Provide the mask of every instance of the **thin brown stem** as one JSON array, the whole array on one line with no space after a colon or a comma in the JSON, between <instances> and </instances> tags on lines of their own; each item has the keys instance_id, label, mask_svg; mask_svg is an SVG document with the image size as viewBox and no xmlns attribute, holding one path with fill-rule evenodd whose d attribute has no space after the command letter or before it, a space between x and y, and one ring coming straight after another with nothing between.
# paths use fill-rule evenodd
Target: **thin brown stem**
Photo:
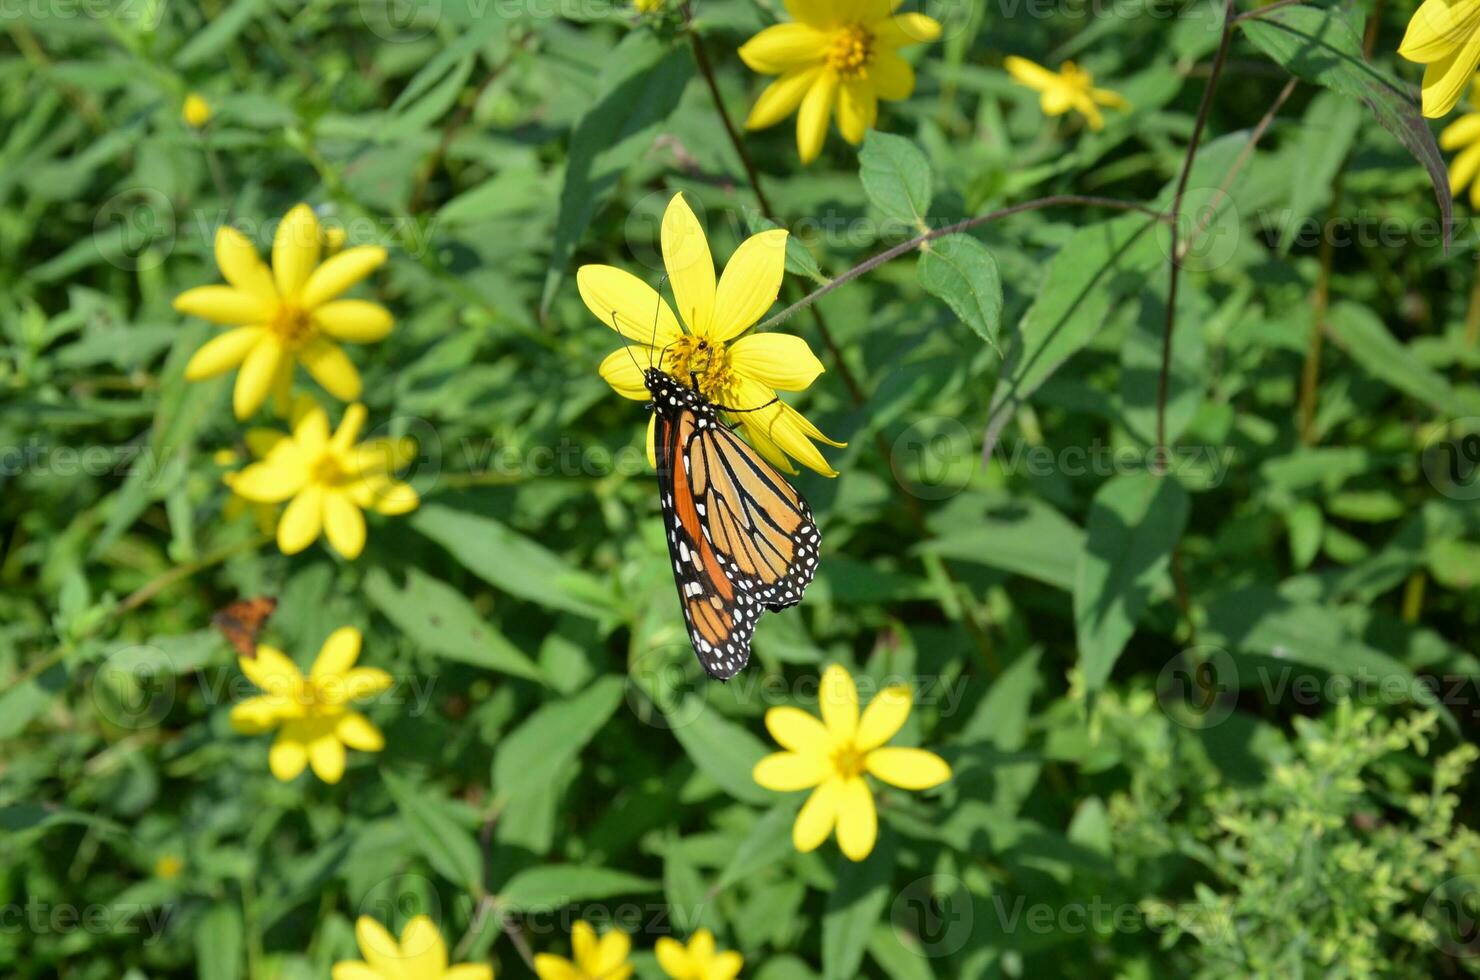
<instances>
[{"instance_id":1,"label":"thin brown stem","mask_svg":"<svg viewBox=\"0 0 1480 980\"><path fill-rule=\"evenodd\" d=\"M1276 0L1274 2L1262 7L1246 11L1231 18L1231 23L1235 24L1246 20L1259 18L1284 7L1301 4L1305 0Z\"/></svg>"},{"instance_id":2,"label":"thin brown stem","mask_svg":"<svg viewBox=\"0 0 1480 980\"><path fill-rule=\"evenodd\" d=\"M1231 41L1233 18L1233 0L1225 0L1222 29L1218 49L1197 112L1188 147L1174 192L1170 210L1169 282L1156 402L1156 449L1153 458L1159 471L1164 471L1166 455L1165 422L1181 263L1180 246L1180 221L1182 204L1204 130L1211 110L1212 100L1226 60Z\"/></svg>"},{"instance_id":3,"label":"thin brown stem","mask_svg":"<svg viewBox=\"0 0 1480 980\"><path fill-rule=\"evenodd\" d=\"M1010 206L926 232L876 255L853 267L761 323L756 329L764 330L778 325L802 309L809 307L825 295L871 271L936 239L964 231L1017 214L1050 207L1067 205L1098 206L1117 210L1143 213L1161 221L1164 215L1145 205L1109 198L1070 194L1049 196Z\"/></svg>"}]
</instances>

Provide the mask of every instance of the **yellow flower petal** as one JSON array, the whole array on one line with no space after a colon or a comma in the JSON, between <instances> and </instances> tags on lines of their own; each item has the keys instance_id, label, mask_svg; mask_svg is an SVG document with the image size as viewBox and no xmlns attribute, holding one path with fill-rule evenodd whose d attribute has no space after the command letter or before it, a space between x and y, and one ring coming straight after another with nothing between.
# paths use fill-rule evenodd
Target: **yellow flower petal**
<instances>
[{"instance_id":1,"label":"yellow flower petal","mask_svg":"<svg viewBox=\"0 0 1480 980\"><path fill-rule=\"evenodd\" d=\"M429 916L419 915L408 922L402 932L400 945L404 963L402 969L409 980L443 980L448 960L446 945L440 932Z\"/></svg>"},{"instance_id":2,"label":"yellow flower petal","mask_svg":"<svg viewBox=\"0 0 1480 980\"><path fill-rule=\"evenodd\" d=\"M877 815L872 794L862 777L855 777L844 781L838 794L837 811L837 833L839 845L845 856L856 862L865 859L871 852L877 839Z\"/></svg>"},{"instance_id":3,"label":"yellow flower petal","mask_svg":"<svg viewBox=\"0 0 1480 980\"><path fill-rule=\"evenodd\" d=\"M740 953L732 950L720 952L713 959L704 980L735 980L743 967L744 961Z\"/></svg>"},{"instance_id":4,"label":"yellow flower petal","mask_svg":"<svg viewBox=\"0 0 1480 980\"><path fill-rule=\"evenodd\" d=\"M829 69L820 73L801 101L797 121L797 134L799 154L803 164L809 164L817 158L825 141L829 121L838 90L838 76Z\"/></svg>"},{"instance_id":5,"label":"yellow flower petal","mask_svg":"<svg viewBox=\"0 0 1480 980\"><path fill-rule=\"evenodd\" d=\"M385 516L400 516L415 510L419 505L419 494L408 484L383 479L382 481L365 481L353 488L352 499L361 509L369 509Z\"/></svg>"},{"instance_id":6,"label":"yellow flower petal","mask_svg":"<svg viewBox=\"0 0 1480 980\"><path fill-rule=\"evenodd\" d=\"M1058 86L1061 82L1059 75L1025 58L1010 55L1004 58L1003 66L1010 76L1016 81L1028 87L1039 91Z\"/></svg>"},{"instance_id":7,"label":"yellow flower petal","mask_svg":"<svg viewBox=\"0 0 1480 980\"><path fill-rule=\"evenodd\" d=\"M1447 114L1458 102L1480 63L1480 29L1476 31L1463 46L1456 48L1452 54L1427 65L1422 81L1421 103L1423 115L1430 118L1440 118Z\"/></svg>"},{"instance_id":8,"label":"yellow flower petal","mask_svg":"<svg viewBox=\"0 0 1480 980\"><path fill-rule=\"evenodd\" d=\"M855 748L861 752L867 752L886 743L898 733L908 719L912 706L912 691L907 685L895 685L882 689L863 712L855 742Z\"/></svg>"},{"instance_id":9,"label":"yellow flower petal","mask_svg":"<svg viewBox=\"0 0 1480 980\"><path fill-rule=\"evenodd\" d=\"M357 403L348 406L329 444L329 448L337 454L342 455L349 453L358 439L367 417L367 411L363 404ZM384 440L377 440L372 446L384 450L390 448L391 442Z\"/></svg>"},{"instance_id":10,"label":"yellow flower petal","mask_svg":"<svg viewBox=\"0 0 1480 980\"><path fill-rule=\"evenodd\" d=\"M250 658L242 657L238 659L238 664L244 675L257 687L268 695L286 698L296 697L302 680L302 675L295 663L281 651L269 645L262 644L257 647L255 656Z\"/></svg>"},{"instance_id":11,"label":"yellow flower petal","mask_svg":"<svg viewBox=\"0 0 1480 980\"><path fill-rule=\"evenodd\" d=\"M814 790L799 812L793 827L793 844L798 851L804 853L814 850L831 834L837 820L841 781L834 779L829 779Z\"/></svg>"},{"instance_id":12,"label":"yellow flower petal","mask_svg":"<svg viewBox=\"0 0 1480 980\"><path fill-rule=\"evenodd\" d=\"M653 353L650 349L637 347L622 347L605 357L598 369L601 376L618 394L625 398L641 401L649 400L651 396L643 380L643 358Z\"/></svg>"},{"instance_id":13,"label":"yellow flower petal","mask_svg":"<svg viewBox=\"0 0 1480 980\"><path fill-rule=\"evenodd\" d=\"M665 936L658 939L655 946L655 953L660 967L672 978L686 978L699 976L684 946L676 940Z\"/></svg>"},{"instance_id":14,"label":"yellow flower petal","mask_svg":"<svg viewBox=\"0 0 1480 980\"><path fill-rule=\"evenodd\" d=\"M818 718L794 706L779 706L769 709L765 717L766 727L778 744L792 752L811 752L821 754L831 750L832 740L828 730Z\"/></svg>"},{"instance_id":15,"label":"yellow flower petal","mask_svg":"<svg viewBox=\"0 0 1480 980\"><path fill-rule=\"evenodd\" d=\"M826 58L832 40L828 35L804 23L779 23L762 30L739 48L738 53L743 62L754 71L763 74L779 74L811 67Z\"/></svg>"},{"instance_id":16,"label":"yellow flower petal","mask_svg":"<svg viewBox=\"0 0 1480 980\"><path fill-rule=\"evenodd\" d=\"M1444 128L1439 135L1439 146L1445 150L1455 150L1480 140L1480 112L1472 112L1461 116Z\"/></svg>"},{"instance_id":17,"label":"yellow flower petal","mask_svg":"<svg viewBox=\"0 0 1480 980\"><path fill-rule=\"evenodd\" d=\"M322 530L323 488L318 484L308 484L288 504L279 521L277 536L279 548L285 554L291 555L303 551L319 537Z\"/></svg>"},{"instance_id":18,"label":"yellow flower petal","mask_svg":"<svg viewBox=\"0 0 1480 980\"><path fill-rule=\"evenodd\" d=\"M354 667L343 676L339 689L345 702L356 701L375 696L393 685L394 679L389 673L379 668L369 667Z\"/></svg>"},{"instance_id":19,"label":"yellow flower petal","mask_svg":"<svg viewBox=\"0 0 1480 980\"><path fill-rule=\"evenodd\" d=\"M787 234L786 229L772 229L752 236L741 243L729 260L719 282L715 300L715 314L709 335L716 341L727 342L747 329L760 319L776 300L784 274Z\"/></svg>"},{"instance_id":20,"label":"yellow flower petal","mask_svg":"<svg viewBox=\"0 0 1480 980\"><path fill-rule=\"evenodd\" d=\"M327 491L324 496L324 529L330 546L347 560L354 560L362 553L366 539L366 523L361 509L352 502L347 494L341 491Z\"/></svg>"},{"instance_id":21,"label":"yellow flower petal","mask_svg":"<svg viewBox=\"0 0 1480 980\"><path fill-rule=\"evenodd\" d=\"M270 272L262 262L254 246L239 230L223 224L217 231L214 242L215 257L218 267L227 281L236 288L259 297L265 303L277 304L277 291Z\"/></svg>"},{"instance_id":22,"label":"yellow flower petal","mask_svg":"<svg viewBox=\"0 0 1480 980\"><path fill-rule=\"evenodd\" d=\"M396 939L379 922L368 916L362 916L357 920L355 930L358 947L368 963L387 980L394 980L401 977L400 946Z\"/></svg>"},{"instance_id":23,"label":"yellow flower petal","mask_svg":"<svg viewBox=\"0 0 1480 980\"><path fill-rule=\"evenodd\" d=\"M185 368L185 378L190 381L200 381L219 375L238 367L264 335L265 331L259 327L240 327L225 332L211 339L195 352Z\"/></svg>"},{"instance_id":24,"label":"yellow flower petal","mask_svg":"<svg viewBox=\"0 0 1480 980\"><path fill-rule=\"evenodd\" d=\"M276 779L285 782L295 779L303 770L309 761L307 747L301 742L288 738L285 732L277 737L269 751L269 768Z\"/></svg>"},{"instance_id":25,"label":"yellow flower petal","mask_svg":"<svg viewBox=\"0 0 1480 980\"><path fill-rule=\"evenodd\" d=\"M833 767L828 757L819 753L780 752L771 754L758 761L753 770L753 780L765 789L780 792L791 792L816 787L833 773Z\"/></svg>"},{"instance_id":26,"label":"yellow flower petal","mask_svg":"<svg viewBox=\"0 0 1480 980\"><path fill-rule=\"evenodd\" d=\"M386 980L382 975L367 964L361 961L342 961L333 965L331 972L331 980Z\"/></svg>"},{"instance_id":27,"label":"yellow flower petal","mask_svg":"<svg viewBox=\"0 0 1480 980\"><path fill-rule=\"evenodd\" d=\"M878 98L886 100L905 100L913 93L916 82L914 70L909 63L892 51L886 49L878 52L869 66L868 77Z\"/></svg>"},{"instance_id":28,"label":"yellow flower petal","mask_svg":"<svg viewBox=\"0 0 1480 980\"><path fill-rule=\"evenodd\" d=\"M372 752L381 751L384 747L384 737L380 730L362 714L356 711L348 711L339 717L335 731L336 736L349 747L361 751Z\"/></svg>"},{"instance_id":29,"label":"yellow flower petal","mask_svg":"<svg viewBox=\"0 0 1480 980\"><path fill-rule=\"evenodd\" d=\"M346 761L346 752L344 746L331 732L316 739L308 745L309 762L314 772L323 782L333 785L340 781L344 772Z\"/></svg>"},{"instance_id":30,"label":"yellow flower petal","mask_svg":"<svg viewBox=\"0 0 1480 980\"><path fill-rule=\"evenodd\" d=\"M1397 53L1408 61L1424 64L1440 61L1451 55L1480 29L1480 3L1475 0L1424 0L1410 19Z\"/></svg>"},{"instance_id":31,"label":"yellow flower petal","mask_svg":"<svg viewBox=\"0 0 1480 980\"><path fill-rule=\"evenodd\" d=\"M1091 88L1090 94L1095 103L1109 108L1124 109L1130 108L1128 101L1119 93L1109 89L1101 88Z\"/></svg>"},{"instance_id":32,"label":"yellow flower petal","mask_svg":"<svg viewBox=\"0 0 1480 980\"><path fill-rule=\"evenodd\" d=\"M919 790L929 789L947 781L951 775L950 767L939 755L918 748L886 747L869 752L866 759L867 772L884 782L904 789Z\"/></svg>"},{"instance_id":33,"label":"yellow flower petal","mask_svg":"<svg viewBox=\"0 0 1480 980\"><path fill-rule=\"evenodd\" d=\"M394 321L388 310L378 304L361 300L345 299L327 303L314 309L312 313L313 322L325 333L340 341L358 343L373 343L382 340L393 329Z\"/></svg>"},{"instance_id":34,"label":"yellow flower petal","mask_svg":"<svg viewBox=\"0 0 1480 980\"><path fill-rule=\"evenodd\" d=\"M311 461L317 459L327 448L329 441L329 426L327 413L311 396L301 395L294 404L290 421L293 431L293 445L304 460Z\"/></svg>"},{"instance_id":35,"label":"yellow flower petal","mask_svg":"<svg viewBox=\"0 0 1480 980\"><path fill-rule=\"evenodd\" d=\"M244 735L260 735L276 727L281 721L284 701L281 697L273 695L263 695L249 698L233 706L230 713L230 723L235 731Z\"/></svg>"},{"instance_id":36,"label":"yellow flower petal","mask_svg":"<svg viewBox=\"0 0 1480 980\"><path fill-rule=\"evenodd\" d=\"M825 369L802 338L793 335L774 333L760 333L741 338L728 347L732 370L750 377L768 387L791 391L799 391L808 387Z\"/></svg>"},{"instance_id":37,"label":"yellow flower petal","mask_svg":"<svg viewBox=\"0 0 1480 980\"><path fill-rule=\"evenodd\" d=\"M751 130L761 129L776 124L796 110L807 92L824 69L819 65L811 68L786 73L768 85L760 94L746 121L746 127Z\"/></svg>"},{"instance_id":38,"label":"yellow flower petal","mask_svg":"<svg viewBox=\"0 0 1480 980\"><path fill-rule=\"evenodd\" d=\"M325 641L310 670L310 678L317 681L340 677L348 672L355 664L361 651L362 635L358 629L348 626L337 628Z\"/></svg>"},{"instance_id":39,"label":"yellow flower petal","mask_svg":"<svg viewBox=\"0 0 1480 980\"><path fill-rule=\"evenodd\" d=\"M278 430L259 427L255 427L244 433L244 440L253 457L260 460L267 457L288 439L286 435Z\"/></svg>"},{"instance_id":40,"label":"yellow flower petal","mask_svg":"<svg viewBox=\"0 0 1480 980\"><path fill-rule=\"evenodd\" d=\"M286 299L297 298L319 260L322 237L320 228L312 210L305 204L300 203L292 208L277 227L272 250L272 271L279 295Z\"/></svg>"},{"instance_id":41,"label":"yellow flower petal","mask_svg":"<svg viewBox=\"0 0 1480 980\"><path fill-rule=\"evenodd\" d=\"M836 25L841 19L840 4L846 4L850 0L785 0L785 7L792 18L818 28L828 28Z\"/></svg>"},{"instance_id":42,"label":"yellow flower petal","mask_svg":"<svg viewBox=\"0 0 1480 980\"><path fill-rule=\"evenodd\" d=\"M671 309L653 288L630 273L612 266L586 265L579 269L577 275L578 290L587 307L603 324L616 329L624 336L641 344L661 347L680 337L681 331Z\"/></svg>"},{"instance_id":43,"label":"yellow flower petal","mask_svg":"<svg viewBox=\"0 0 1480 980\"><path fill-rule=\"evenodd\" d=\"M262 331L256 343L243 359L233 390L233 402L234 414L238 420L246 420L259 409L266 398L285 352L276 337L266 331Z\"/></svg>"},{"instance_id":44,"label":"yellow flower petal","mask_svg":"<svg viewBox=\"0 0 1480 980\"><path fill-rule=\"evenodd\" d=\"M849 81L840 86L838 104L838 122L841 133L848 142L854 145L861 143L867 132L877 120L877 99L870 83L866 81Z\"/></svg>"},{"instance_id":45,"label":"yellow flower petal","mask_svg":"<svg viewBox=\"0 0 1480 980\"><path fill-rule=\"evenodd\" d=\"M695 335L707 335L715 307L716 293L714 264L703 228L681 194L676 194L666 208L661 227L661 244L665 265L680 318Z\"/></svg>"},{"instance_id":46,"label":"yellow flower petal","mask_svg":"<svg viewBox=\"0 0 1480 980\"><path fill-rule=\"evenodd\" d=\"M539 953L534 956L534 967L538 980L585 980L583 974L568 960L551 954Z\"/></svg>"},{"instance_id":47,"label":"yellow flower petal","mask_svg":"<svg viewBox=\"0 0 1480 980\"><path fill-rule=\"evenodd\" d=\"M339 345L322 337L316 337L298 351L298 358L310 375L331 394L345 402L359 398L362 393L362 382L358 371Z\"/></svg>"},{"instance_id":48,"label":"yellow flower petal","mask_svg":"<svg viewBox=\"0 0 1480 980\"><path fill-rule=\"evenodd\" d=\"M881 22L874 24L871 28L875 36L875 44L886 49L891 49L918 43L934 42L941 36L942 26L939 21L922 13L906 13L897 15Z\"/></svg>"},{"instance_id":49,"label":"yellow flower petal","mask_svg":"<svg viewBox=\"0 0 1480 980\"><path fill-rule=\"evenodd\" d=\"M822 676L818 694L820 708L823 720L835 743L852 743L858 729L859 719L859 701L855 685L847 670L835 663L827 667Z\"/></svg>"},{"instance_id":50,"label":"yellow flower petal","mask_svg":"<svg viewBox=\"0 0 1480 980\"><path fill-rule=\"evenodd\" d=\"M572 952L577 964L584 969L589 970L597 955L598 947L598 938L594 929L591 925L583 920L578 920L574 925L571 932Z\"/></svg>"},{"instance_id":51,"label":"yellow flower petal","mask_svg":"<svg viewBox=\"0 0 1480 980\"><path fill-rule=\"evenodd\" d=\"M1476 143L1457 155L1450 165L1450 179L1452 191L1457 197L1480 170L1480 143Z\"/></svg>"},{"instance_id":52,"label":"yellow flower petal","mask_svg":"<svg viewBox=\"0 0 1480 980\"><path fill-rule=\"evenodd\" d=\"M332 257L314 269L303 286L298 302L306 309L314 310L334 299L373 272L387 260L387 251L379 246L357 246Z\"/></svg>"},{"instance_id":53,"label":"yellow flower petal","mask_svg":"<svg viewBox=\"0 0 1480 980\"><path fill-rule=\"evenodd\" d=\"M296 495L307 482L308 475L306 467L302 465L295 451L287 452L276 450L271 460L250 465L232 476L230 487L235 494L255 503L273 504L283 502Z\"/></svg>"},{"instance_id":54,"label":"yellow flower petal","mask_svg":"<svg viewBox=\"0 0 1480 980\"><path fill-rule=\"evenodd\" d=\"M186 315L197 316L217 324L230 325L260 324L272 317L275 311L274 304L253 293L229 286L209 285L189 289L174 299L173 306L176 311Z\"/></svg>"},{"instance_id":55,"label":"yellow flower petal","mask_svg":"<svg viewBox=\"0 0 1480 980\"><path fill-rule=\"evenodd\" d=\"M595 957L586 967L595 977L617 977L629 954L631 945L630 937L622 929L612 928L602 936L597 946Z\"/></svg>"},{"instance_id":56,"label":"yellow flower petal","mask_svg":"<svg viewBox=\"0 0 1480 980\"><path fill-rule=\"evenodd\" d=\"M450 967L440 980L494 980L493 968L487 965L465 964Z\"/></svg>"}]
</instances>

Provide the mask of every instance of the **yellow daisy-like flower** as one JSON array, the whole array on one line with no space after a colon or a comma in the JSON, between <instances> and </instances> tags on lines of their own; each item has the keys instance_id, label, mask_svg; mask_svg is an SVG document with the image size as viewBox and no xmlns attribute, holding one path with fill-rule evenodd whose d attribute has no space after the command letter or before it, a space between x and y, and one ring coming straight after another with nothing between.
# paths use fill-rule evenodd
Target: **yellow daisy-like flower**
<instances>
[{"instance_id":1,"label":"yellow daisy-like flower","mask_svg":"<svg viewBox=\"0 0 1480 980\"><path fill-rule=\"evenodd\" d=\"M238 658L242 673L263 692L234 706L229 717L235 731L245 735L259 735L275 729L279 732L269 754L270 771L281 781L293 780L309 765L320 779L332 785L342 778L346 760L346 747L368 752L381 751L385 742L379 729L362 714L350 707L352 702L372 696L390 687L393 679L384 669L354 666L361 650L362 634L354 627L341 627L325 641L307 677L303 676L294 662L279 649L259 644L254 658Z\"/></svg>"},{"instance_id":2,"label":"yellow daisy-like flower","mask_svg":"<svg viewBox=\"0 0 1480 980\"><path fill-rule=\"evenodd\" d=\"M440 931L427 915L418 915L407 923L398 942L379 922L368 916L361 916L356 923L356 939L363 961L341 961L332 967L331 980L492 980L494 972L491 966L468 964L449 967L447 949Z\"/></svg>"},{"instance_id":3,"label":"yellow daisy-like flower","mask_svg":"<svg viewBox=\"0 0 1480 980\"><path fill-rule=\"evenodd\" d=\"M181 875L185 867L184 861L176 854L166 854L156 860L153 870L156 877L165 880L174 880Z\"/></svg>"},{"instance_id":4,"label":"yellow daisy-like flower","mask_svg":"<svg viewBox=\"0 0 1480 980\"><path fill-rule=\"evenodd\" d=\"M1470 200L1473 207L1480 209L1480 181L1474 180L1480 169L1480 110L1460 115L1440 133L1439 144L1444 150L1458 151L1451 162L1449 170L1450 183L1453 194L1457 197L1462 193L1466 186L1470 187ZM1476 96L1480 98L1480 82L1476 82Z\"/></svg>"},{"instance_id":5,"label":"yellow daisy-like flower","mask_svg":"<svg viewBox=\"0 0 1480 980\"><path fill-rule=\"evenodd\" d=\"M285 411L295 361L332 395L347 402L361 396L361 375L337 342L371 343L384 339L394 322L388 311L374 302L336 298L384 263L388 253L378 245L350 248L320 263L324 236L310 207L299 203L281 221L274 238L271 271L262 263L250 241L240 232L226 225L218 230L215 241L216 262L228 284L197 287L180 294L173 303L176 311L234 327L203 345L186 365L187 380L203 380L239 368L233 394L235 417L245 420L261 406L271 391L277 393L280 411Z\"/></svg>"},{"instance_id":6,"label":"yellow daisy-like flower","mask_svg":"<svg viewBox=\"0 0 1480 980\"><path fill-rule=\"evenodd\" d=\"M764 29L739 48L740 57L756 73L779 76L761 94L745 123L752 130L772 126L797 111L797 146L804 165L820 154L834 108L843 137L856 146L878 119L878 100L901 100L910 97L915 87L914 69L896 51L903 46L936 40L941 34L941 23L921 13L894 14L900 0L785 0L793 21Z\"/></svg>"},{"instance_id":7,"label":"yellow daisy-like flower","mask_svg":"<svg viewBox=\"0 0 1480 980\"><path fill-rule=\"evenodd\" d=\"M777 399L776 390L801 391L825 369L802 338L771 333L740 336L764 315L778 295L784 271L787 232L780 228L751 236L738 247L716 285L714 265L703 228L681 195L674 195L665 213L660 234L664 261L683 325L658 292L634 275L611 266L587 265L577 271L578 290L592 314L633 342L606 356L599 369L603 378L623 397L646 402L650 397L641 372L652 364L685 383L696 383L698 391L714 404L743 411L721 415L739 423L753 447L782 470L795 474L788 455L826 476L837 476L813 443L813 439L841 448L793 408ZM648 458L654 461L654 416L648 420Z\"/></svg>"},{"instance_id":8,"label":"yellow daisy-like flower","mask_svg":"<svg viewBox=\"0 0 1480 980\"><path fill-rule=\"evenodd\" d=\"M276 528L279 509L277 505L257 503L248 500L233 491L227 498L222 508L222 517L229 522L234 521L249 513L261 534L272 534ZM231 449L221 449L214 454L213 460L218 467L235 467L240 461L238 453ZM235 472L222 473L222 481L230 490L236 476Z\"/></svg>"},{"instance_id":9,"label":"yellow daisy-like flower","mask_svg":"<svg viewBox=\"0 0 1480 980\"><path fill-rule=\"evenodd\" d=\"M1480 0L1425 0L1412 15L1397 53L1405 59L1425 66L1421 87L1422 115L1431 118L1443 117L1456 105L1480 64Z\"/></svg>"},{"instance_id":10,"label":"yellow daisy-like flower","mask_svg":"<svg viewBox=\"0 0 1480 980\"><path fill-rule=\"evenodd\" d=\"M715 938L709 929L699 929L691 938L687 946L669 937L662 937L657 940L655 951L659 965L672 980L736 980L743 965L743 958L737 951L716 951Z\"/></svg>"},{"instance_id":11,"label":"yellow daisy-like flower","mask_svg":"<svg viewBox=\"0 0 1480 980\"><path fill-rule=\"evenodd\" d=\"M1004 67L1015 81L1040 93L1040 107L1046 116L1059 116L1073 109L1085 118L1091 131L1103 130L1104 120L1100 110L1101 106L1119 109L1128 109L1128 103L1121 95L1109 89L1094 88L1092 75L1071 61L1063 62L1057 74L1027 59L1009 55L1004 61Z\"/></svg>"},{"instance_id":12,"label":"yellow daisy-like flower","mask_svg":"<svg viewBox=\"0 0 1480 980\"><path fill-rule=\"evenodd\" d=\"M326 412L305 395L294 404L291 435L267 429L254 429L247 434L247 443L259 461L224 479L235 494L258 505L288 502L277 524L277 544L285 554L299 553L324 534L333 550L351 561L362 552L366 538L365 509L391 516L406 514L420 505L416 490L391 476L413 458L416 448L410 439L377 439L355 444L366 417L365 407L357 403L348 407L338 428L331 436Z\"/></svg>"},{"instance_id":13,"label":"yellow daisy-like flower","mask_svg":"<svg viewBox=\"0 0 1480 980\"><path fill-rule=\"evenodd\" d=\"M792 706L770 708L765 718L768 730L785 751L771 754L756 764L752 777L764 788L782 792L814 789L798 815L793 828L793 843L799 852L813 851L836 829L840 849L850 860L861 861L871 853L877 839L877 815L871 790L864 777L866 773L888 784L911 790L925 790L941 784L951 777L950 767L939 755L917 748L883 747L903 727L912 707L911 689L903 685L886 687L870 703L860 719L858 694L853 680L841 666L831 665L825 671L818 691L822 720Z\"/></svg>"},{"instance_id":14,"label":"yellow daisy-like flower","mask_svg":"<svg viewBox=\"0 0 1480 980\"><path fill-rule=\"evenodd\" d=\"M630 937L620 929L612 929L599 938L591 925L582 920L576 922L572 930L572 945L573 961L555 955L542 953L535 956L534 967L539 980L626 980L633 974L633 966L627 961L630 950Z\"/></svg>"},{"instance_id":15,"label":"yellow daisy-like flower","mask_svg":"<svg viewBox=\"0 0 1480 980\"><path fill-rule=\"evenodd\" d=\"M182 107L182 118L191 127L197 129L203 128L212 117L212 109L209 103L199 94L192 92L187 95Z\"/></svg>"}]
</instances>

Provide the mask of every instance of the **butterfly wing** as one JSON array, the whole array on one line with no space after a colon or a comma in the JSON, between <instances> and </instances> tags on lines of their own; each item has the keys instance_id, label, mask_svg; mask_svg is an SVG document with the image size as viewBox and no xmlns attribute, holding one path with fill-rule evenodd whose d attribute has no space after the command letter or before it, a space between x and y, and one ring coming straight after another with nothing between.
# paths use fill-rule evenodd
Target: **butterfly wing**
<instances>
[{"instance_id":1,"label":"butterfly wing","mask_svg":"<svg viewBox=\"0 0 1480 980\"><path fill-rule=\"evenodd\" d=\"M655 438L661 500L679 595L693 646L709 676L727 680L748 662L755 623L763 609L779 610L797 603L815 574L819 536L808 505L777 470L715 419L687 410L659 414Z\"/></svg>"},{"instance_id":2,"label":"butterfly wing","mask_svg":"<svg viewBox=\"0 0 1480 980\"><path fill-rule=\"evenodd\" d=\"M259 597L232 602L212 616L212 623L242 657L251 658L256 656L257 637L268 618L276 608L277 599L273 597Z\"/></svg>"}]
</instances>

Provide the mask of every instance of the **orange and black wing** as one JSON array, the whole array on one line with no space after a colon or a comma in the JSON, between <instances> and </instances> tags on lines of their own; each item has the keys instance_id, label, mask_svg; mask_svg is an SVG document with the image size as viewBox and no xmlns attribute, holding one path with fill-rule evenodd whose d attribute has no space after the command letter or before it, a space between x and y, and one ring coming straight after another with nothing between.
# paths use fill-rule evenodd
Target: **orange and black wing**
<instances>
[{"instance_id":1,"label":"orange and black wing","mask_svg":"<svg viewBox=\"0 0 1480 980\"><path fill-rule=\"evenodd\" d=\"M815 574L820 536L805 500L772 465L708 413L685 409L659 413L655 437L661 500L679 595L693 645L707 673L722 680L733 676L748 662L755 623L763 609L779 610L798 603Z\"/></svg>"},{"instance_id":2,"label":"orange and black wing","mask_svg":"<svg viewBox=\"0 0 1480 980\"><path fill-rule=\"evenodd\" d=\"M239 653L243 657L252 658L256 656L257 638L263 626L276 607L278 600L272 596L234 601L213 615L212 623Z\"/></svg>"}]
</instances>

